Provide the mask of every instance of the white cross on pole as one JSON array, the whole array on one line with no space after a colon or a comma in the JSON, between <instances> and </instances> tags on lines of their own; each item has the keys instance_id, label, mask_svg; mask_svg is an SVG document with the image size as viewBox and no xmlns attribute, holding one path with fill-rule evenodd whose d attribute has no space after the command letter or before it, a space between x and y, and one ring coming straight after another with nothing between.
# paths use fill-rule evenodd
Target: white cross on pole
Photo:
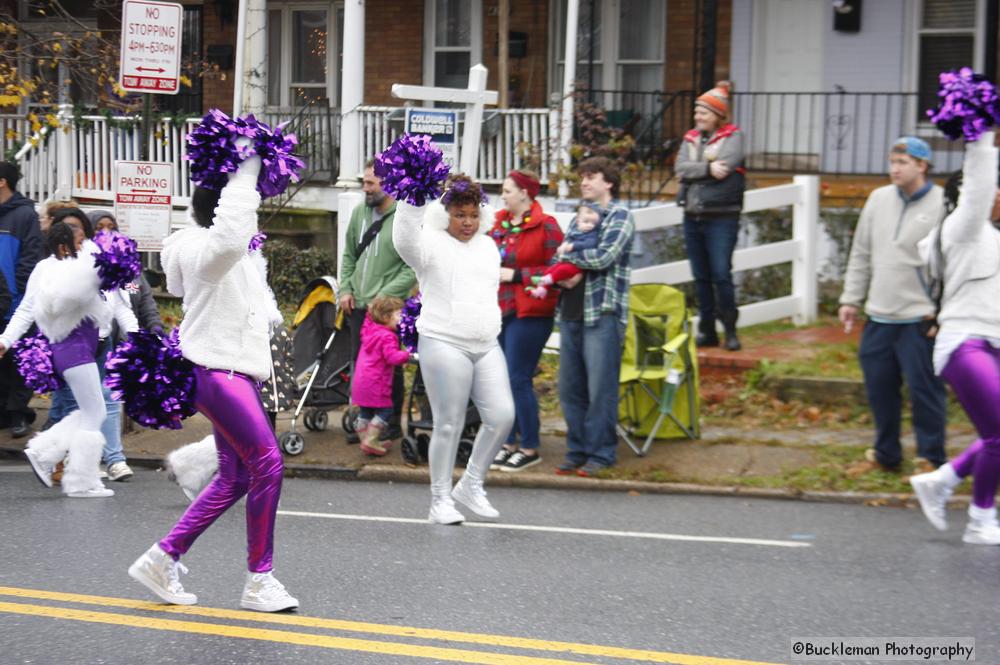
<instances>
[{"instance_id":1,"label":"white cross on pole","mask_svg":"<svg viewBox=\"0 0 1000 665\"><path fill-rule=\"evenodd\" d=\"M459 164L459 171L471 177L475 177L478 158L484 106L488 104L495 105L498 99L498 92L486 90L488 69L480 63L470 68L468 89L434 87L394 84L391 89L392 96L403 99L438 102L465 103L465 125L462 139Z\"/></svg>"}]
</instances>

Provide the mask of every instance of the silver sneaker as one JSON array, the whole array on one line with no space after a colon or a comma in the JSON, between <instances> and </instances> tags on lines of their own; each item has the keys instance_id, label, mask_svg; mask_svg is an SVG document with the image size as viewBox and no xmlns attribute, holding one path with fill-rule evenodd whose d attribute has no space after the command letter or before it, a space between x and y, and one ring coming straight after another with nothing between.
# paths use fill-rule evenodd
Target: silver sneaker
<instances>
[{"instance_id":1,"label":"silver sneaker","mask_svg":"<svg viewBox=\"0 0 1000 665\"><path fill-rule=\"evenodd\" d=\"M248 573L240 604L245 609L263 612L275 612L297 608L299 604L298 600L291 596L280 582L273 576L272 572L260 573Z\"/></svg>"},{"instance_id":2,"label":"silver sneaker","mask_svg":"<svg viewBox=\"0 0 1000 665\"><path fill-rule=\"evenodd\" d=\"M137 559L128 570L128 574L166 602L171 604L186 605L192 605L197 603L197 598L195 594L185 592L179 580L179 572L187 573L188 569L182 564L176 561L161 549L158 543L154 545Z\"/></svg>"},{"instance_id":3,"label":"silver sneaker","mask_svg":"<svg viewBox=\"0 0 1000 665\"><path fill-rule=\"evenodd\" d=\"M935 471L911 476L909 480L923 513L930 523L937 529L943 531L947 530L946 505L952 491L940 477L939 473Z\"/></svg>"},{"instance_id":4,"label":"silver sneaker","mask_svg":"<svg viewBox=\"0 0 1000 665\"><path fill-rule=\"evenodd\" d=\"M24 452L37 479L48 488L52 488L54 485L52 478L53 469L47 467L39 461L36 451L27 448Z\"/></svg>"},{"instance_id":5,"label":"silver sneaker","mask_svg":"<svg viewBox=\"0 0 1000 665\"><path fill-rule=\"evenodd\" d=\"M473 480L463 475L452 491L452 497L470 509L478 516L489 519L495 519L499 517L499 513L488 501L482 481Z\"/></svg>"},{"instance_id":6,"label":"silver sneaker","mask_svg":"<svg viewBox=\"0 0 1000 665\"><path fill-rule=\"evenodd\" d=\"M110 480L118 482L123 482L127 481L133 477L133 472L124 460L112 464L107 467L107 475Z\"/></svg>"},{"instance_id":7,"label":"silver sneaker","mask_svg":"<svg viewBox=\"0 0 1000 665\"><path fill-rule=\"evenodd\" d=\"M82 498L86 499L93 498L109 498L114 496L115 492L109 488L100 485L86 490L82 490L67 492L66 496L70 498Z\"/></svg>"},{"instance_id":8,"label":"silver sneaker","mask_svg":"<svg viewBox=\"0 0 1000 665\"><path fill-rule=\"evenodd\" d=\"M434 524L450 525L455 524L461 524L465 519L464 515L456 509L453 500L449 497L432 498L432 502L429 515L429 521Z\"/></svg>"}]
</instances>

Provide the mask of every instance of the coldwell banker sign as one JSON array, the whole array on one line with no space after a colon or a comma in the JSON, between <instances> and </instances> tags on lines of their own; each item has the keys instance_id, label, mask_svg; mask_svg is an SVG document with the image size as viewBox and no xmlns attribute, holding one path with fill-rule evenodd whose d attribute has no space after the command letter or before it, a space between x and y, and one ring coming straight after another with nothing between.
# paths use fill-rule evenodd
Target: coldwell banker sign
<instances>
[{"instance_id":1,"label":"coldwell banker sign","mask_svg":"<svg viewBox=\"0 0 1000 665\"><path fill-rule=\"evenodd\" d=\"M127 91L160 94L178 94L179 88L181 45L181 29L183 9L180 4L172 3L127 0L123 3L119 85Z\"/></svg>"},{"instance_id":2,"label":"coldwell banker sign","mask_svg":"<svg viewBox=\"0 0 1000 665\"><path fill-rule=\"evenodd\" d=\"M406 112L405 125L405 131L410 134L423 135L430 135L433 141L442 151L443 160L454 170L458 164L458 119L457 112L452 110L417 108L408 108Z\"/></svg>"}]
</instances>

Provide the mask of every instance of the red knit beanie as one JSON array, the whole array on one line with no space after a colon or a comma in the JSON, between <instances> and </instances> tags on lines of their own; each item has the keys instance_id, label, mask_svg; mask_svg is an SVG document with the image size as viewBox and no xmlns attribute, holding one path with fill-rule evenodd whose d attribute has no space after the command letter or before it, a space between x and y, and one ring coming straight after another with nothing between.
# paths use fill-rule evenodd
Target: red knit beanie
<instances>
[{"instance_id":1,"label":"red knit beanie","mask_svg":"<svg viewBox=\"0 0 1000 665\"><path fill-rule=\"evenodd\" d=\"M729 81L719 81L714 88L698 97L695 103L695 107L700 106L709 110L724 119L728 117L729 113L729 97L732 86Z\"/></svg>"}]
</instances>

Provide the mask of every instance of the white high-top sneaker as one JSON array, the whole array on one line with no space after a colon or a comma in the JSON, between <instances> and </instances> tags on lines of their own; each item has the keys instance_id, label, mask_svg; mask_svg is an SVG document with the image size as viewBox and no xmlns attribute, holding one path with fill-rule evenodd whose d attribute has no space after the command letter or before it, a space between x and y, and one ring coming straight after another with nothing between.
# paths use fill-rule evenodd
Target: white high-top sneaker
<instances>
[{"instance_id":1,"label":"white high-top sneaker","mask_svg":"<svg viewBox=\"0 0 1000 665\"><path fill-rule=\"evenodd\" d=\"M187 568L182 564L163 551L157 542L130 566L128 573L131 577L142 584L167 603L182 605L192 605L198 602L195 594L185 592L179 580L179 572L188 573Z\"/></svg>"},{"instance_id":2,"label":"white high-top sneaker","mask_svg":"<svg viewBox=\"0 0 1000 665\"><path fill-rule=\"evenodd\" d=\"M1000 545L1000 525L997 520L997 511L995 506L987 509L970 504L968 512L970 518L962 539L966 544Z\"/></svg>"},{"instance_id":3,"label":"white high-top sneaker","mask_svg":"<svg viewBox=\"0 0 1000 665\"><path fill-rule=\"evenodd\" d=\"M240 604L242 608L263 612L275 612L297 608L299 604L298 600L291 596L280 582L269 572L263 573L248 573Z\"/></svg>"},{"instance_id":4,"label":"white high-top sneaker","mask_svg":"<svg viewBox=\"0 0 1000 665\"><path fill-rule=\"evenodd\" d=\"M499 517L499 513L488 501L482 481L476 480L463 475L452 491L452 497L470 509L478 516L489 519L495 519Z\"/></svg>"},{"instance_id":5,"label":"white high-top sneaker","mask_svg":"<svg viewBox=\"0 0 1000 665\"><path fill-rule=\"evenodd\" d=\"M429 521L434 524L441 524L446 525L457 524L461 524L465 519L463 514L457 510L450 496L432 498L432 502L429 515Z\"/></svg>"},{"instance_id":6,"label":"white high-top sneaker","mask_svg":"<svg viewBox=\"0 0 1000 665\"><path fill-rule=\"evenodd\" d=\"M946 506L954 486L953 480L959 480L950 466L946 464L932 472L911 476L909 480L915 495L925 516L932 525L939 530L943 531L947 529ZM954 478L949 479L949 473Z\"/></svg>"},{"instance_id":7,"label":"white high-top sneaker","mask_svg":"<svg viewBox=\"0 0 1000 665\"><path fill-rule=\"evenodd\" d=\"M44 485L49 488L53 487L52 473L53 469L45 464L40 460L37 452L31 449L26 449L24 452L37 479Z\"/></svg>"}]
</instances>

